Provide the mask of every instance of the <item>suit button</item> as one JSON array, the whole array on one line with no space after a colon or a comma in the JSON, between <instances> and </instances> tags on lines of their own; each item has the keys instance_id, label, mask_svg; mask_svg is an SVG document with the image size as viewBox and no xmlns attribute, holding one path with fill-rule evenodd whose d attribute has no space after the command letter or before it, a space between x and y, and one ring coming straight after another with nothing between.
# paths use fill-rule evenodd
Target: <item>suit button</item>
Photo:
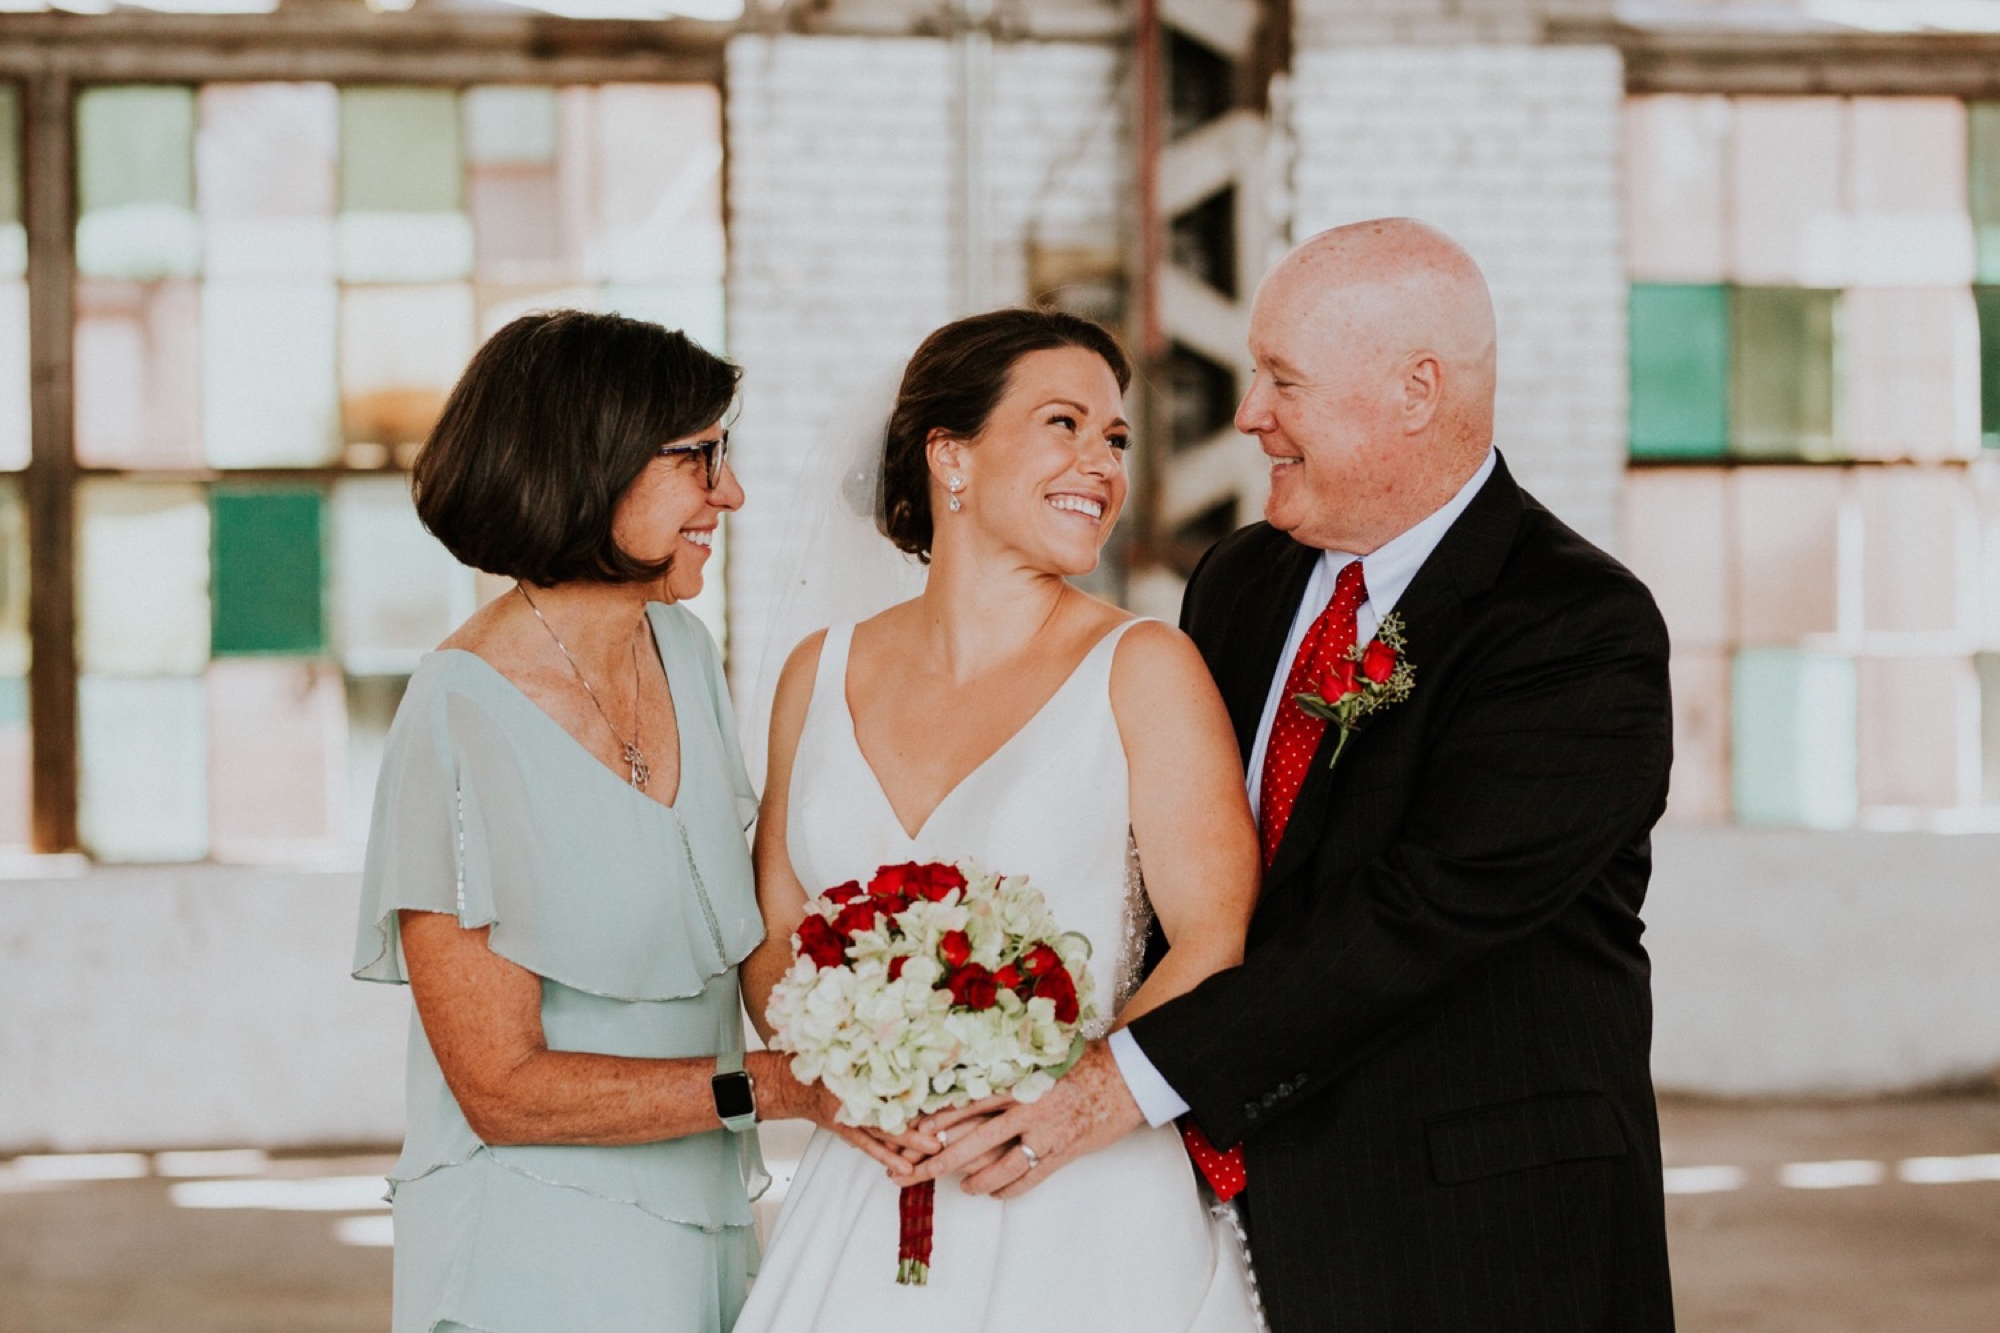
<instances>
[{"instance_id":1,"label":"suit button","mask_svg":"<svg viewBox=\"0 0 2000 1333\"><path fill-rule=\"evenodd\" d=\"M1261 1096L1261 1105L1266 1108L1274 1107L1280 1099L1279 1093L1275 1091L1269 1091Z\"/></svg>"},{"instance_id":2,"label":"suit button","mask_svg":"<svg viewBox=\"0 0 2000 1333\"><path fill-rule=\"evenodd\" d=\"M1255 1102L1245 1104L1244 1111L1246 1119L1255 1120L1260 1115L1260 1108Z\"/></svg>"}]
</instances>

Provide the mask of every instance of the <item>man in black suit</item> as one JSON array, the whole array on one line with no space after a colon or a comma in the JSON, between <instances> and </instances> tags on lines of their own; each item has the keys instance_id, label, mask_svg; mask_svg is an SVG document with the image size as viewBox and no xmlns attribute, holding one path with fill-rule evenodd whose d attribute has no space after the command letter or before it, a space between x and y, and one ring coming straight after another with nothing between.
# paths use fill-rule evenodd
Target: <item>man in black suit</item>
<instances>
[{"instance_id":1,"label":"man in black suit","mask_svg":"<svg viewBox=\"0 0 2000 1333\"><path fill-rule=\"evenodd\" d=\"M1649 875L1649 832L1664 808L1671 744L1666 630L1645 587L1518 488L1491 445L1495 327L1483 276L1462 249L1426 225L1393 218L1324 232L1290 254L1259 290L1250 335L1256 375L1236 420L1272 460L1268 521L1232 534L1204 557L1184 600L1183 626L1203 652L1236 724L1265 841L1266 876L1245 960L1094 1047L1051 1095L988 1122L934 1160L938 1173L973 1164L969 1187L1006 1196L1142 1123L1187 1113L1215 1146L1240 1146L1246 1219L1266 1310L1275 1330L1671 1330L1657 1118L1650 1079L1651 1001L1639 911ZM1292 701L1394 614L1415 671L1412 691L1342 738Z\"/></svg>"}]
</instances>

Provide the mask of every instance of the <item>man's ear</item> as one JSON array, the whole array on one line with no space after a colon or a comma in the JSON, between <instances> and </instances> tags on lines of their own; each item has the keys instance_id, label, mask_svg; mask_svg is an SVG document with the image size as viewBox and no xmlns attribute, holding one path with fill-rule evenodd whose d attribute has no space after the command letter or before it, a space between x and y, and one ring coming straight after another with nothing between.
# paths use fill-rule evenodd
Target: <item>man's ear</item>
<instances>
[{"instance_id":1,"label":"man's ear","mask_svg":"<svg viewBox=\"0 0 2000 1333\"><path fill-rule=\"evenodd\" d=\"M1444 387L1444 369L1441 359L1433 352L1421 352L1412 356L1405 366L1400 405L1406 434L1418 434L1429 428L1436 418L1441 407Z\"/></svg>"}]
</instances>

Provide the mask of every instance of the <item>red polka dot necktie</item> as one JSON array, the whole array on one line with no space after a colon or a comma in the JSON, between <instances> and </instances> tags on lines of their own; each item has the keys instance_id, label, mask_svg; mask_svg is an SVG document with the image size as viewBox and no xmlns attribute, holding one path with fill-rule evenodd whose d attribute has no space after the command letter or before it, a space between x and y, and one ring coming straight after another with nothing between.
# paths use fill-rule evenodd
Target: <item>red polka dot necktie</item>
<instances>
[{"instance_id":1,"label":"red polka dot necktie","mask_svg":"<svg viewBox=\"0 0 2000 1333\"><path fill-rule=\"evenodd\" d=\"M1268 740L1260 785L1260 835L1264 866L1270 867L1327 723L1306 714L1293 699L1296 694L1317 692L1333 665L1350 653L1357 639L1359 606L1367 599L1361 561L1355 559L1341 569L1330 602L1309 628L1288 674ZM1248 1183L1242 1146L1224 1151L1216 1148L1192 1117L1183 1117L1180 1128L1189 1155L1220 1200L1228 1201Z\"/></svg>"}]
</instances>

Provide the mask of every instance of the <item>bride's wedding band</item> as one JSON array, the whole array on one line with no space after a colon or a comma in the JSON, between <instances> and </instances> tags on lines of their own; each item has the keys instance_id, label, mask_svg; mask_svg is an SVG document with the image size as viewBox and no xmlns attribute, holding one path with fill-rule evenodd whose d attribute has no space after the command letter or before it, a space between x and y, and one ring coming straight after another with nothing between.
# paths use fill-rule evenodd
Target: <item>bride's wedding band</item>
<instances>
[{"instance_id":1,"label":"bride's wedding band","mask_svg":"<svg viewBox=\"0 0 2000 1333\"><path fill-rule=\"evenodd\" d=\"M1037 1169L1039 1165L1039 1158L1037 1153L1023 1141L1017 1145L1028 1162L1030 1171Z\"/></svg>"}]
</instances>

